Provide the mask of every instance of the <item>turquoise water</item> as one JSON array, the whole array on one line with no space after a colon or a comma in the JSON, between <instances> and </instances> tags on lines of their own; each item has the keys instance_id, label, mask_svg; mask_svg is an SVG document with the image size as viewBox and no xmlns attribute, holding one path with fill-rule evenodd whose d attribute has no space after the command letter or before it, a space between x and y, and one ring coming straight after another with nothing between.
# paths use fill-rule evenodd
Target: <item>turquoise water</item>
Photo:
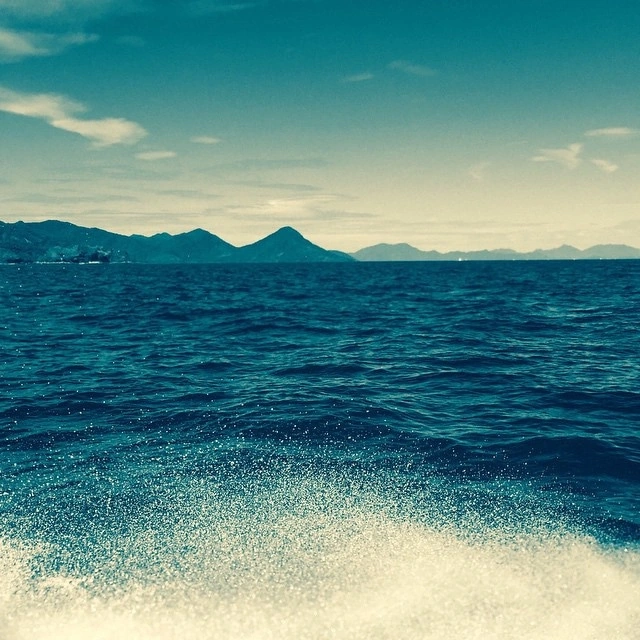
<instances>
[{"instance_id":1,"label":"turquoise water","mask_svg":"<svg viewBox=\"0 0 640 640\"><path fill-rule=\"evenodd\" d=\"M603 262L180 266L104 265L2 266L0 280L0 398L0 638L62 638L635 638L640 624L640 430L640 262Z\"/></svg>"}]
</instances>

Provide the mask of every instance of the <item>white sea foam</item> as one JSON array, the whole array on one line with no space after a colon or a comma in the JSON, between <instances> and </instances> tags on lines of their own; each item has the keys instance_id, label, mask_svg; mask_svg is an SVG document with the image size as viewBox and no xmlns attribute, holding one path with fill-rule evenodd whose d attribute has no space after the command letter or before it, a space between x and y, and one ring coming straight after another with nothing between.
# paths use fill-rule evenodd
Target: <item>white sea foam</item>
<instances>
[{"instance_id":1,"label":"white sea foam","mask_svg":"<svg viewBox=\"0 0 640 640\"><path fill-rule=\"evenodd\" d=\"M586 537L543 529L517 535L494 529L470 536L463 526L398 515L385 499L319 480L287 478L265 487L252 487L244 494L230 494L202 483L176 494L170 512L165 504L130 525L128 534L105 534L85 548L89 560L83 565L54 547L15 541L6 536L0 540L0 639L5 640L145 640L149 639L292 640L347 639L351 640L510 639L636 639L640 623L640 553L631 549L609 549Z\"/></svg>"}]
</instances>

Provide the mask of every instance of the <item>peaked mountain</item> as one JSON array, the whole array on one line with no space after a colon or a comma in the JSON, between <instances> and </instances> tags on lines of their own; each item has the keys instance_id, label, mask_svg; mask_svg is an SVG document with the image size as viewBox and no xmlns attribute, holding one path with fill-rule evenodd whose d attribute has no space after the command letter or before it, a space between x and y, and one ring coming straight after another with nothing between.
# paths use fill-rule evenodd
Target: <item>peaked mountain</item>
<instances>
[{"instance_id":1,"label":"peaked mountain","mask_svg":"<svg viewBox=\"0 0 640 640\"><path fill-rule=\"evenodd\" d=\"M352 257L341 252L325 250L307 240L297 230L287 226L252 244L241 247L237 250L236 261L241 262L304 262L353 261Z\"/></svg>"},{"instance_id":2,"label":"peaked mountain","mask_svg":"<svg viewBox=\"0 0 640 640\"><path fill-rule=\"evenodd\" d=\"M220 263L333 262L354 261L349 255L323 249L309 241L291 227L285 227L258 242L239 248L228 243L217 236L201 229L175 235L161 233L148 237L140 235L125 236L95 228L82 227L66 222L51 220L38 223L0 223L0 263L47 262L125 262L148 263Z\"/></svg>"},{"instance_id":3,"label":"peaked mountain","mask_svg":"<svg viewBox=\"0 0 640 640\"><path fill-rule=\"evenodd\" d=\"M516 260L565 260L588 259L640 259L640 250L626 245L599 245L583 250L567 245L547 250L538 249L530 252L521 253L508 249L484 250L467 252L455 251L444 253L436 251L423 251L405 243L393 244L382 243L373 246L364 248L351 254L357 261L445 261Z\"/></svg>"}]
</instances>

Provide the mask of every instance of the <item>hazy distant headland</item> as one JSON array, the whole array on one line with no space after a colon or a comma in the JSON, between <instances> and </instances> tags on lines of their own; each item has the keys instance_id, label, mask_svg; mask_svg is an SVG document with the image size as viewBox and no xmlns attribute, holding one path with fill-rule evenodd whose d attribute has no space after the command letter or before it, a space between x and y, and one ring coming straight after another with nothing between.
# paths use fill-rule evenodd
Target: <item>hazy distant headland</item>
<instances>
[{"instance_id":1,"label":"hazy distant headland","mask_svg":"<svg viewBox=\"0 0 640 640\"><path fill-rule=\"evenodd\" d=\"M406 243L388 244L383 243L362 249L351 254L356 260L363 261L483 261L544 260L636 259L640 259L640 249L624 245L603 244L581 250L569 245L563 245L557 248L545 250L539 249L529 252L518 252L508 249L483 250L466 252L456 251L442 253L434 250L430 251L422 251Z\"/></svg>"},{"instance_id":2,"label":"hazy distant headland","mask_svg":"<svg viewBox=\"0 0 640 640\"><path fill-rule=\"evenodd\" d=\"M40 262L79 263L96 262L164 264L179 263L293 263L318 262L389 261L575 260L586 259L640 259L640 250L626 245L599 245L583 250L567 245L552 249L521 253L508 249L461 252L423 251L404 243L396 244L379 244L361 249L352 254L324 249L312 243L291 227L284 227L253 244L237 247L209 232L201 229L174 235L160 233L149 237L140 235L127 236L95 228L89 228L55 220L42 222L0 223L0 263L36 263Z\"/></svg>"}]
</instances>

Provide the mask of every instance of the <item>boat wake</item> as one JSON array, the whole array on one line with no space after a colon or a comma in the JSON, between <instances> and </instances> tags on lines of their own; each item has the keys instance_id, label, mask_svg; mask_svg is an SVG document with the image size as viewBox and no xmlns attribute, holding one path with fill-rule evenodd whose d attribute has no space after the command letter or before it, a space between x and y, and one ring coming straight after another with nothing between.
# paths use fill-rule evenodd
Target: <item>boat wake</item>
<instances>
[{"instance_id":1,"label":"boat wake","mask_svg":"<svg viewBox=\"0 0 640 640\"><path fill-rule=\"evenodd\" d=\"M521 514L510 514L511 526L492 527L477 522L469 527L450 521L451 503L444 510L440 491L403 505L384 492L344 479L285 473L265 479L246 479L232 487L209 480L193 480L155 494L153 499L102 505L110 515L98 524L71 525L64 536L60 526L54 535L19 534L15 529L0 537L0 638L4 640L169 639L263 640L372 639L511 638L563 640L571 638L632 640L640 627L640 553L632 548L610 548L584 535L574 534L543 522L517 524Z\"/></svg>"}]
</instances>

